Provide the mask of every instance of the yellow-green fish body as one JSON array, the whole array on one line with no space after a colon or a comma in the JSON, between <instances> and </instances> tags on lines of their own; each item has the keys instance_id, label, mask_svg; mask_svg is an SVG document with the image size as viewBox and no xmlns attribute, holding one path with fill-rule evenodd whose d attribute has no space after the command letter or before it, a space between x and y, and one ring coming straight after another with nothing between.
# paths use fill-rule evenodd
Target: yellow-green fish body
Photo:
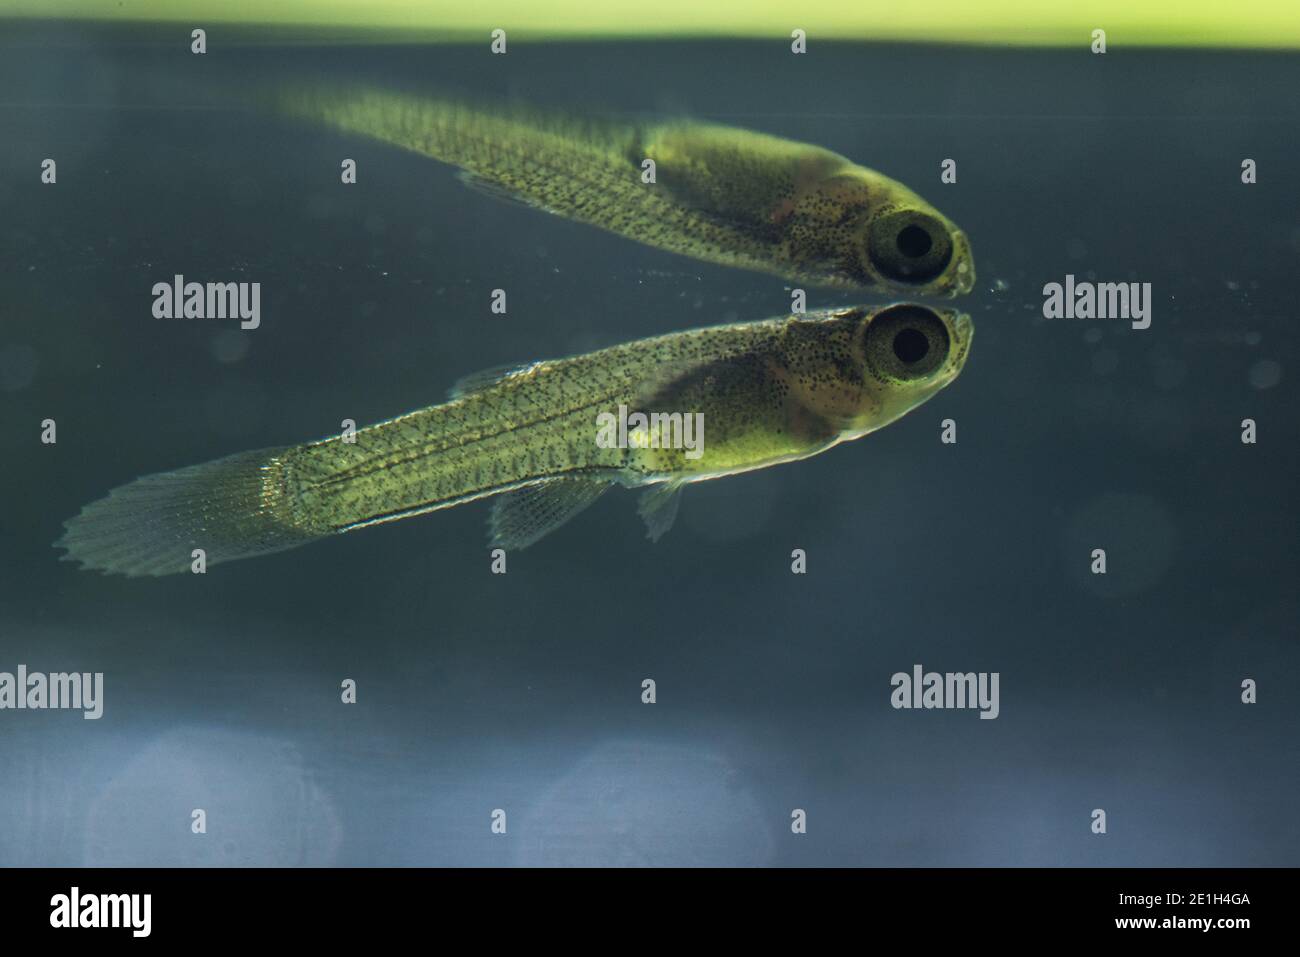
<instances>
[{"instance_id":1,"label":"yellow-green fish body","mask_svg":"<svg viewBox=\"0 0 1300 957\"><path fill-rule=\"evenodd\" d=\"M966 360L973 329L966 315L912 304L873 309L857 308L677 332L564 359L539 362L464 385L450 401L339 436L297 446L248 452L131 482L88 506L69 522L60 546L87 568L133 575L157 575L187 570L194 550L203 548L207 564L277 551L338 533L495 495L494 543L521 548L558 526L613 485L651 486L640 507L655 539L671 524L680 486L800 459L873 431L898 418L952 381ZM610 429L611 419L626 423L639 413L651 418L648 426ZM700 427L690 448L686 418Z\"/></svg>"},{"instance_id":2,"label":"yellow-green fish body","mask_svg":"<svg viewBox=\"0 0 1300 957\"><path fill-rule=\"evenodd\" d=\"M365 87L294 87L276 100L281 110L435 158L463 169L470 184L662 249L701 260L774 274L791 281L949 297L971 290L976 276L969 243L963 231L906 186L823 148L737 128L694 121L627 123L578 118L518 107L492 108Z\"/></svg>"}]
</instances>

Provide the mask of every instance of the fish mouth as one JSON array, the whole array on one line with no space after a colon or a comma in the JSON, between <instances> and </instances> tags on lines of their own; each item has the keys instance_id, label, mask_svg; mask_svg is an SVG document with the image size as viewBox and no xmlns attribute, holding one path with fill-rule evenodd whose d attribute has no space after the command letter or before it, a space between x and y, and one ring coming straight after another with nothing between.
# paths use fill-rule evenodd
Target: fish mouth
<instances>
[{"instance_id":1,"label":"fish mouth","mask_svg":"<svg viewBox=\"0 0 1300 957\"><path fill-rule=\"evenodd\" d=\"M955 349L950 359L953 378L961 371L967 359L974 333L974 322L968 314L960 312L954 312L949 315Z\"/></svg>"},{"instance_id":2,"label":"fish mouth","mask_svg":"<svg viewBox=\"0 0 1300 957\"><path fill-rule=\"evenodd\" d=\"M953 276L952 295L964 295L969 293L973 290L976 280L976 274L969 240L963 231L957 229L952 236L953 248Z\"/></svg>"}]
</instances>

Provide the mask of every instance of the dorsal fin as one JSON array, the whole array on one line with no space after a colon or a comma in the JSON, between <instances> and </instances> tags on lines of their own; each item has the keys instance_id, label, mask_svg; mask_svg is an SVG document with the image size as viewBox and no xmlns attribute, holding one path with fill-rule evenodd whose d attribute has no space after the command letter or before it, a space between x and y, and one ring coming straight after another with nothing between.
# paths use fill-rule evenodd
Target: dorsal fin
<instances>
[{"instance_id":1,"label":"dorsal fin","mask_svg":"<svg viewBox=\"0 0 1300 957\"><path fill-rule=\"evenodd\" d=\"M543 205L510 189L480 175L467 170L462 170L456 175L462 184L474 191L493 199L529 208L550 211Z\"/></svg>"},{"instance_id":2,"label":"dorsal fin","mask_svg":"<svg viewBox=\"0 0 1300 957\"><path fill-rule=\"evenodd\" d=\"M447 397L450 402L475 392L488 388L516 375L526 374L541 363L534 362L524 364L512 363L491 367L466 375L455 381L448 391Z\"/></svg>"}]
</instances>

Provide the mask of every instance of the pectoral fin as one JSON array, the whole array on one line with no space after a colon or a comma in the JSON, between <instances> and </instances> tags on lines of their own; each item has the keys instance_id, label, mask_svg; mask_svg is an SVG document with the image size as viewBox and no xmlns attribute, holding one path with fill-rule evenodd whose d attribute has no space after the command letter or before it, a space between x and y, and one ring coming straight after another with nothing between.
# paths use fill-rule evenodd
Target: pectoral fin
<instances>
[{"instance_id":1,"label":"pectoral fin","mask_svg":"<svg viewBox=\"0 0 1300 957\"><path fill-rule=\"evenodd\" d=\"M557 478L546 480L499 496L494 500L489 522L491 544L508 549L519 549L529 546L564 524L599 498L612 485L607 479Z\"/></svg>"},{"instance_id":2,"label":"pectoral fin","mask_svg":"<svg viewBox=\"0 0 1300 957\"><path fill-rule=\"evenodd\" d=\"M815 182L847 164L844 158L822 149L773 137L762 133L693 120L677 120L645 128L629 157L638 167L644 157L656 162L657 189L666 190L683 205L717 222L779 236L778 218L783 209L770 204L802 181Z\"/></svg>"},{"instance_id":3,"label":"pectoral fin","mask_svg":"<svg viewBox=\"0 0 1300 957\"><path fill-rule=\"evenodd\" d=\"M651 541L656 542L671 529L678 513L683 483L669 482L649 487L640 497L637 509L647 528L647 536Z\"/></svg>"}]
</instances>

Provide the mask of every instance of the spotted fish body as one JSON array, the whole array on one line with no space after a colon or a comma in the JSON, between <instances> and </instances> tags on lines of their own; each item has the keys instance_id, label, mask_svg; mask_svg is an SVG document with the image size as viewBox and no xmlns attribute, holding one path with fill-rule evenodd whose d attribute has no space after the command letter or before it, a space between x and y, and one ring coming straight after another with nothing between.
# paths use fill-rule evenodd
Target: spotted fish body
<instances>
[{"instance_id":1,"label":"spotted fish body","mask_svg":"<svg viewBox=\"0 0 1300 957\"><path fill-rule=\"evenodd\" d=\"M361 429L349 441L340 435L296 446L258 450L135 480L93 503L68 522L60 547L87 568L130 575L158 575L189 570L194 549L203 549L208 564L278 551L342 532L498 495L493 513L493 541L508 547L526 546L558 526L613 485L649 486L640 508L654 538L668 530L681 486L804 458L873 431L898 418L952 381L965 363L973 329L967 316L921 306L899 305L873 310L858 308L711 327L649 338L570 358L539 362L464 385L449 401ZM672 444L675 432L663 421L638 441L612 445L599 441L600 416L622 414L620 410L702 416L703 440L698 455Z\"/></svg>"},{"instance_id":2,"label":"spotted fish body","mask_svg":"<svg viewBox=\"0 0 1300 957\"><path fill-rule=\"evenodd\" d=\"M971 290L976 276L969 241L959 228L906 186L823 148L723 125L686 121L623 123L587 120L518 107L492 108L371 88L297 87L282 93L275 103L281 111L410 150L461 168L471 185L653 246L700 260L778 275L790 281L901 293L950 297ZM654 182L646 182L647 159L654 162Z\"/></svg>"}]
</instances>

